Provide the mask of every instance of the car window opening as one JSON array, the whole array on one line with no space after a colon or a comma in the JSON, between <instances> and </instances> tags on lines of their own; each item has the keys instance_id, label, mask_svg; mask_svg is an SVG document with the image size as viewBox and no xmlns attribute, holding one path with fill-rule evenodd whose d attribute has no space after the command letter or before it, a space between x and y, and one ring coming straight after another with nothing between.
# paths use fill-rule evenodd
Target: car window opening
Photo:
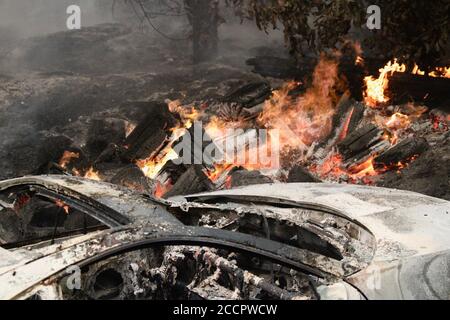
<instances>
[{"instance_id":1,"label":"car window opening","mask_svg":"<svg viewBox=\"0 0 450 320\"><path fill-rule=\"evenodd\" d=\"M85 212L70 206L60 199L52 199L27 190L21 190L16 192L4 192L0 194L1 203L0 210L0 245L6 249L11 249L34 244L45 241L49 241L52 245L60 238L88 233L109 228Z\"/></svg>"}]
</instances>

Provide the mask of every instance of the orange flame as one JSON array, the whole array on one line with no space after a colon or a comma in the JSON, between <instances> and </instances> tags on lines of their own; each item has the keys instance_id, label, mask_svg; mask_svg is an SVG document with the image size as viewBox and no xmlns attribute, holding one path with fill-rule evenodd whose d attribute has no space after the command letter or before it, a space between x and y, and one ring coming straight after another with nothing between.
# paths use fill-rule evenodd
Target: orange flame
<instances>
[{"instance_id":1,"label":"orange flame","mask_svg":"<svg viewBox=\"0 0 450 320\"><path fill-rule=\"evenodd\" d=\"M170 179L164 183L160 182L161 181L156 181L155 189L154 192L154 196L158 198L160 198L164 196L173 186Z\"/></svg>"},{"instance_id":2,"label":"orange flame","mask_svg":"<svg viewBox=\"0 0 450 320\"><path fill-rule=\"evenodd\" d=\"M168 147L166 152L162 151L163 157L156 157L136 161L136 165L141 169L145 176L152 179L156 178L159 173L164 166L168 161L173 160L178 158L178 154L170 147Z\"/></svg>"},{"instance_id":3,"label":"orange flame","mask_svg":"<svg viewBox=\"0 0 450 320\"><path fill-rule=\"evenodd\" d=\"M62 168L66 169L68 164L72 162L74 159L78 159L80 156L80 154L76 152L68 151L64 151L64 152L59 162L59 164Z\"/></svg>"},{"instance_id":4,"label":"orange flame","mask_svg":"<svg viewBox=\"0 0 450 320\"><path fill-rule=\"evenodd\" d=\"M362 178L364 183L370 183L370 180L367 180L368 177L375 176L378 174L374 167L373 160L375 156L371 156L364 162L351 167L347 168L343 165L343 160L341 154L335 153L330 155L320 164L314 164L310 166L309 170L314 173L318 176L323 179L330 179L338 180L342 178L346 178L352 182Z\"/></svg>"},{"instance_id":5,"label":"orange flame","mask_svg":"<svg viewBox=\"0 0 450 320\"><path fill-rule=\"evenodd\" d=\"M399 64L395 58L393 61L389 61L384 67L379 70L380 74L377 78L371 76L365 77L364 82L365 80L366 90L364 94L365 102L368 105L372 107L376 107L380 104L385 104L390 100L385 93L389 86L389 77L395 72L405 73L407 68L405 64ZM441 77L450 78L450 67L438 67L431 71L427 73L419 69L418 65L416 64L411 72L412 74L421 75L425 75L432 77Z\"/></svg>"},{"instance_id":6,"label":"orange flame","mask_svg":"<svg viewBox=\"0 0 450 320\"><path fill-rule=\"evenodd\" d=\"M288 95L294 83L290 83L279 91L275 91L272 99L266 101L265 107L262 113L258 119L260 126L278 129L280 133L280 150L287 146L305 150L314 142L320 140L328 134L332 128L332 117L335 112L334 107L337 99L334 91L338 81L338 67L336 62L322 57L314 70L312 86L306 91L304 95L294 100Z\"/></svg>"},{"instance_id":7,"label":"orange flame","mask_svg":"<svg viewBox=\"0 0 450 320\"><path fill-rule=\"evenodd\" d=\"M395 72L405 72L407 67L403 64L399 64L395 58L393 62L389 61L384 67L379 70L380 74L378 78L371 76L365 77L366 91L364 95L365 100L366 104L372 107L375 107L379 104L385 103L389 101L389 98L385 95L385 91L388 87L389 82L388 78Z\"/></svg>"},{"instance_id":8,"label":"orange flame","mask_svg":"<svg viewBox=\"0 0 450 320\"><path fill-rule=\"evenodd\" d=\"M91 167L86 173L84 176L84 178L91 179L89 180L101 181L101 178L98 172L93 169L95 168Z\"/></svg>"},{"instance_id":9,"label":"orange flame","mask_svg":"<svg viewBox=\"0 0 450 320\"><path fill-rule=\"evenodd\" d=\"M189 107L183 106L179 100L166 100L170 111L179 115L182 121L175 127L170 129L172 134L167 145L156 157L154 156L144 159L137 160L136 164L143 172L146 177L153 179L157 177L161 170L168 161L177 159L178 155L172 148L172 143L179 139L193 124L197 120L202 116L201 112L197 110L192 106Z\"/></svg>"}]
</instances>

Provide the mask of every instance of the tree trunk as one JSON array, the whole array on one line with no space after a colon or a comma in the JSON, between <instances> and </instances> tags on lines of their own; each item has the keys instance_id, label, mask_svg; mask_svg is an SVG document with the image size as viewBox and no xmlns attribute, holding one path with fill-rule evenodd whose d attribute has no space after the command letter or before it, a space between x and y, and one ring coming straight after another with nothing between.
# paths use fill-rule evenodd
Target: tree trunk
<instances>
[{"instance_id":1,"label":"tree trunk","mask_svg":"<svg viewBox=\"0 0 450 320\"><path fill-rule=\"evenodd\" d=\"M193 28L193 58L194 64L205 62L213 59L217 56L218 50L218 41L219 11L219 0L185 0L185 4L188 14L188 16Z\"/></svg>"}]
</instances>

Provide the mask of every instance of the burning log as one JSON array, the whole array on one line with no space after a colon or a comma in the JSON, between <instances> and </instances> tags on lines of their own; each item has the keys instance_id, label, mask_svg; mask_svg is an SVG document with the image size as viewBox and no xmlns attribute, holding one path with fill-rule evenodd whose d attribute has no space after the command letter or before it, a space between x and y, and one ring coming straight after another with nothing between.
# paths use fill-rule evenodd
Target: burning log
<instances>
[{"instance_id":1,"label":"burning log","mask_svg":"<svg viewBox=\"0 0 450 320\"><path fill-rule=\"evenodd\" d=\"M272 90L268 83L264 82L254 82L245 85L234 90L227 94L222 99L222 104L217 114L223 119L233 121L241 120L246 121L254 118L263 111L264 103L272 94Z\"/></svg>"},{"instance_id":2,"label":"burning log","mask_svg":"<svg viewBox=\"0 0 450 320\"><path fill-rule=\"evenodd\" d=\"M412 101L419 102L426 102L428 106L440 106L448 108L450 100L450 78L440 77L435 77L395 72L389 79L388 95L391 99L391 103L395 104L399 104Z\"/></svg>"},{"instance_id":3,"label":"burning log","mask_svg":"<svg viewBox=\"0 0 450 320\"><path fill-rule=\"evenodd\" d=\"M181 176L187 171L188 167L182 164L176 164L171 160L170 160L163 166L159 174L158 173L158 178L164 177L162 180L178 181Z\"/></svg>"},{"instance_id":4,"label":"burning log","mask_svg":"<svg viewBox=\"0 0 450 320\"><path fill-rule=\"evenodd\" d=\"M374 159L374 167L378 169L383 168L395 166L402 162L402 161L411 160L412 158L421 154L429 148L427 141L423 138L417 138L411 137L403 140L392 147L375 158Z\"/></svg>"},{"instance_id":5,"label":"burning log","mask_svg":"<svg viewBox=\"0 0 450 320\"><path fill-rule=\"evenodd\" d=\"M170 129L174 128L177 122L173 114L169 110L166 104L155 102L148 102L148 109L149 111L147 115L138 125L127 138L125 142L127 149L123 156L129 161L148 158L159 153L160 150L164 147L171 135Z\"/></svg>"},{"instance_id":6,"label":"burning log","mask_svg":"<svg viewBox=\"0 0 450 320\"><path fill-rule=\"evenodd\" d=\"M100 154L94 161L94 165L102 164L107 163L122 163L121 159L120 158L122 154L126 151L122 146L117 145L113 143L110 143Z\"/></svg>"},{"instance_id":7,"label":"burning log","mask_svg":"<svg viewBox=\"0 0 450 320\"><path fill-rule=\"evenodd\" d=\"M365 160L369 155L383 151L391 144L383 138L384 131L373 124L368 124L351 133L343 140L339 143L337 145L338 150L342 156L347 166L353 165Z\"/></svg>"},{"instance_id":8,"label":"burning log","mask_svg":"<svg viewBox=\"0 0 450 320\"><path fill-rule=\"evenodd\" d=\"M194 165L189 167L187 171L183 173L173 186L168 192L164 194L163 198L169 198L178 195L184 195L196 193L206 191L210 191L214 189L213 185L207 176L203 171L203 166L199 165Z\"/></svg>"},{"instance_id":9,"label":"burning log","mask_svg":"<svg viewBox=\"0 0 450 320\"><path fill-rule=\"evenodd\" d=\"M347 92L342 95L342 96L336 108L336 112L333 117L332 122L332 130L329 135L325 138L323 143L318 147L324 147L328 151L329 148L345 138L350 133L354 131L361 121L363 117L365 108L363 104L357 102L350 98L350 94Z\"/></svg>"}]
</instances>

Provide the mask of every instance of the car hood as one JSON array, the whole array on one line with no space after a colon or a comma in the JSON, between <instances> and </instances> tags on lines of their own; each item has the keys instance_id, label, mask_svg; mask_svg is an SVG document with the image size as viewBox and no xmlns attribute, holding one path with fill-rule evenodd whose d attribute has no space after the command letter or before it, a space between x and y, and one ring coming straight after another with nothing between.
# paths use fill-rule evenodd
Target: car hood
<instances>
[{"instance_id":1,"label":"car hood","mask_svg":"<svg viewBox=\"0 0 450 320\"><path fill-rule=\"evenodd\" d=\"M262 198L269 201L294 202L298 204L320 206L336 211L345 216L364 226L375 236L377 243L377 250L374 259L391 260L413 255L423 255L450 249L450 202L416 193L402 190L364 186L318 183L297 183L281 184L276 183L247 186L235 189L198 194L184 197L190 201L210 200L216 198L225 198L247 200L251 202Z\"/></svg>"},{"instance_id":2,"label":"car hood","mask_svg":"<svg viewBox=\"0 0 450 320\"><path fill-rule=\"evenodd\" d=\"M319 183L276 184L253 185L235 189L200 194L183 197L189 201L206 201L213 202L215 198L246 201L250 203L261 201L277 202L287 204L292 203L325 208L343 215L364 227L375 236L376 249L371 263L364 269L346 279L362 291L369 299L436 299L447 298L450 283L448 279L450 255L450 202L409 191L365 186Z\"/></svg>"}]
</instances>

